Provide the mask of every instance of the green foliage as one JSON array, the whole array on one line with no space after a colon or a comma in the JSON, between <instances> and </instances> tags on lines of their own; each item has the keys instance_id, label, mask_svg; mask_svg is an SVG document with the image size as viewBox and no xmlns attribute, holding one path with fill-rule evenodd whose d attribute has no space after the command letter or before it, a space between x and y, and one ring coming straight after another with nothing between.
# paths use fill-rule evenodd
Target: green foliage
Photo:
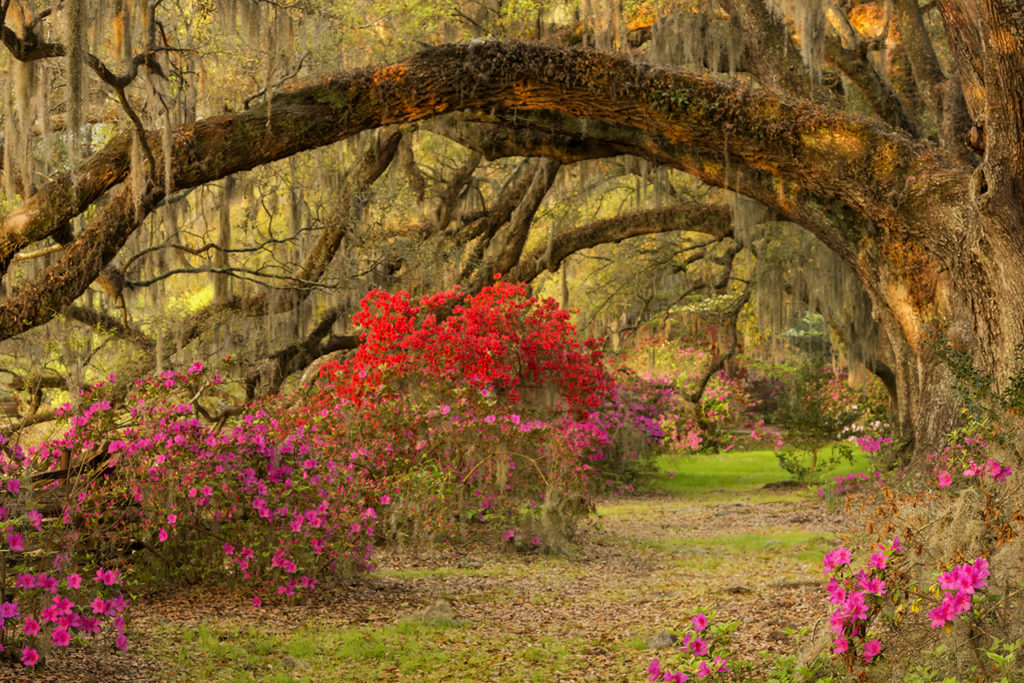
<instances>
[{"instance_id":1,"label":"green foliage","mask_svg":"<svg viewBox=\"0 0 1024 683\"><path fill-rule=\"evenodd\" d=\"M1016 347L1014 355L1014 369L1003 391L996 391L993 375L977 368L971 355L965 348L953 346L947 339L939 338L933 341L933 349L952 374L956 391L963 407L964 425L949 437L954 442L964 435L983 436L993 439L1004 446L1013 446L1022 431L1020 417L1024 409L1024 340Z\"/></svg>"},{"instance_id":2,"label":"green foliage","mask_svg":"<svg viewBox=\"0 0 1024 683\"><path fill-rule=\"evenodd\" d=\"M778 452L779 464L796 479L811 484L817 475L834 468L843 462L852 464L854 449L847 440L867 435L884 428L881 398L866 391L855 391L847 384L845 372L838 372L819 356L796 367L784 381L784 389L775 417L786 429L786 446Z\"/></svg>"}]
</instances>

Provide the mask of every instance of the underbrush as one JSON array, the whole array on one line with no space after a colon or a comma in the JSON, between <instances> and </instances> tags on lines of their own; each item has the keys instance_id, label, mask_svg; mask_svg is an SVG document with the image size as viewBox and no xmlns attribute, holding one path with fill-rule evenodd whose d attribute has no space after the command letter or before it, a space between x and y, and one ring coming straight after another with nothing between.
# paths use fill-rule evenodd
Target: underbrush
<instances>
[{"instance_id":1,"label":"underbrush","mask_svg":"<svg viewBox=\"0 0 1024 683\"><path fill-rule=\"evenodd\" d=\"M825 571L833 575L828 597L833 606L829 631L816 637L795 680L816 680L983 681L1024 681L1020 650L1024 637L1024 493L1020 470L1022 464L1020 411L1024 404L1024 372L1011 381L1003 392L994 392L991 380L975 371L969 357L941 344L938 348L957 379L964 405L964 427L949 435L946 446L924 459L862 485L860 480L844 481L845 508L866 518L866 541L852 551L840 546L825 556Z\"/></svg>"}]
</instances>

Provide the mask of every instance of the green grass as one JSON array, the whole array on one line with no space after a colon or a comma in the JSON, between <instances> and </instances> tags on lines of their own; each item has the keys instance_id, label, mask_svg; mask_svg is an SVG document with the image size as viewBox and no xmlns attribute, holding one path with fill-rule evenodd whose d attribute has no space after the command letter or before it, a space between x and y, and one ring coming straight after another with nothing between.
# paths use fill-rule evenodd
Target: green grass
<instances>
[{"instance_id":1,"label":"green grass","mask_svg":"<svg viewBox=\"0 0 1024 683\"><path fill-rule=\"evenodd\" d=\"M698 538L674 537L663 537L655 539L643 539L643 544L660 552L678 554L688 549L703 549L718 555L723 554L754 558L782 553L787 557L803 562L819 562L824 553L833 548L834 542L830 535L810 532L792 532L779 529L766 528L756 533L725 534Z\"/></svg>"},{"instance_id":2,"label":"green grass","mask_svg":"<svg viewBox=\"0 0 1024 683\"><path fill-rule=\"evenodd\" d=\"M791 475L781 468L775 450L760 450L706 454L669 454L661 457L658 462L660 473L651 483L655 490L687 497L718 490L734 491L761 488L766 484L791 480ZM824 473L815 479L830 479L835 475L849 472L870 471L871 466L866 455L855 448L853 464L843 462L839 466Z\"/></svg>"},{"instance_id":3,"label":"green grass","mask_svg":"<svg viewBox=\"0 0 1024 683\"><path fill-rule=\"evenodd\" d=\"M495 675L495 661L501 661L500 680L550 682L555 672L566 672L577 666L584 666L591 643L580 637L540 635L531 643L512 646L501 629L473 629L453 621L442 623L409 618L390 625L350 627L323 625L284 632L256 627L216 626L208 623L182 633L178 641L175 671L167 673L179 680L260 681L362 681L393 680L397 674L412 680L479 680ZM621 673L633 673L636 664L625 666Z\"/></svg>"}]
</instances>

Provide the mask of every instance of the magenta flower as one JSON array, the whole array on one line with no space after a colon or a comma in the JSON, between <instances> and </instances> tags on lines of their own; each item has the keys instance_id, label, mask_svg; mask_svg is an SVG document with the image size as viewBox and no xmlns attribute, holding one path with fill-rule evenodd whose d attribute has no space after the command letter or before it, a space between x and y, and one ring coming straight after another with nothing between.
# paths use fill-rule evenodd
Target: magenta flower
<instances>
[{"instance_id":1,"label":"magenta flower","mask_svg":"<svg viewBox=\"0 0 1024 683\"><path fill-rule=\"evenodd\" d=\"M951 601L951 606L954 614L960 614L970 610L972 605L971 600L971 594L963 591L957 591Z\"/></svg>"},{"instance_id":2,"label":"magenta flower","mask_svg":"<svg viewBox=\"0 0 1024 683\"><path fill-rule=\"evenodd\" d=\"M693 629L696 631L702 631L706 628L708 624L708 619L703 613L699 613L690 619L693 625Z\"/></svg>"},{"instance_id":3,"label":"magenta flower","mask_svg":"<svg viewBox=\"0 0 1024 683\"><path fill-rule=\"evenodd\" d=\"M17 617L19 612L17 600L12 600L0 604L0 619L5 619Z\"/></svg>"},{"instance_id":4,"label":"magenta flower","mask_svg":"<svg viewBox=\"0 0 1024 683\"><path fill-rule=\"evenodd\" d=\"M708 642L696 636L689 645L691 651L695 656L702 657L707 655L709 651L709 646Z\"/></svg>"},{"instance_id":5,"label":"magenta flower","mask_svg":"<svg viewBox=\"0 0 1024 683\"><path fill-rule=\"evenodd\" d=\"M942 604L930 611L928 615L931 619L931 628L937 628L944 626L947 622L952 621L955 617L952 601L944 598ZM950 594L946 594L947 599Z\"/></svg>"},{"instance_id":6,"label":"magenta flower","mask_svg":"<svg viewBox=\"0 0 1024 683\"><path fill-rule=\"evenodd\" d=\"M881 646L880 641L876 638L866 641L864 645L864 656L865 662L870 662L873 658L879 654L881 650Z\"/></svg>"},{"instance_id":7,"label":"magenta flower","mask_svg":"<svg viewBox=\"0 0 1024 683\"><path fill-rule=\"evenodd\" d=\"M38 621L28 615L25 619L24 630L25 634L29 636L34 636L38 634L40 630L40 625Z\"/></svg>"},{"instance_id":8,"label":"magenta flower","mask_svg":"<svg viewBox=\"0 0 1024 683\"><path fill-rule=\"evenodd\" d=\"M843 627L845 623L845 617L843 613L843 609L839 608L832 613L829 618L830 624L830 630L838 633L843 630Z\"/></svg>"},{"instance_id":9,"label":"magenta flower","mask_svg":"<svg viewBox=\"0 0 1024 683\"><path fill-rule=\"evenodd\" d=\"M963 471L963 476L968 477L972 477L979 473L980 469L978 465L972 460L970 463L968 468Z\"/></svg>"},{"instance_id":10,"label":"magenta flower","mask_svg":"<svg viewBox=\"0 0 1024 683\"><path fill-rule=\"evenodd\" d=\"M9 492L13 494L17 494L20 492L20 488L21 482L16 478L12 478L7 481L6 486Z\"/></svg>"},{"instance_id":11,"label":"magenta flower","mask_svg":"<svg viewBox=\"0 0 1024 683\"><path fill-rule=\"evenodd\" d=\"M875 552L870 558L867 565L881 569L885 569L887 564L887 559L885 555L880 552Z\"/></svg>"},{"instance_id":12,"label":"magenta flower","mask_svg":"<svg viewBox=\"0 0 1024 683\"><path fill-rule=\"evenodd\" d=\"M122 651L126 651L128 646L128 640L125 634L121 633L116 637L115 641L115 645L118 649Z\"/></svg>"},{"instance_id":13,"label":"magenta flower","mask_svg":"<svg viewBox=\"0 0 1024 683\"><path fill-rule=\"evenodd\" d=\"M649 681L656 681L661 676L662 672L659 660L656 657L649 665L648 671L649 675Z\"/></svg>"},{"instance_id":14,"label":"magenta flower","mask_svg":"<svg viewBox=\"0 0 1024 683\"><path fill-rule=\"evenodd\" d=\"M704 678L710 675L712 672L708 666L707 662L702 660L699 664L696 674L697 678Z\"/></svg>"},{"instance_id":15,"label":"magenta flower","mask_svg":"<svg viewBox=\"0 0 1024 683\"><path fill-rule=\"evenodd\" d=\"M844 634L839 634L834 641L834 645L833 654L841 654L847 651L848 647L848 642Z\"/></svg>"},{"instance_id":16,"label":"magenta flower","mask_svg":"<svg viewBox=\"0 0 1024 683\"><path fill-rule=\"evenodd\" d=\"M82 583L82 579L80 575L76 573L71 573L73 574L68 575L66 581L68 588L72 589L76 589L80 588Z\"/></svg>"},{"instance_id":17,"label":"magenta flower","mask_svg":"<svg viewBox=\"0 0 1024 683\"><path fill-rule=\"evenodd\" d=\"M23 650L21 660L24 665L30 667L34 666L39 661L39 654L35 649L25 646Z\"/></svg>"},{"instance_id":18,"label":"magenta flower","mask_svg":"<svg viewBox=\"0 0 1024 683\"><path fill-rule=\"evenodd\" d=\"M952 478L950 474L947 470L943 470L938 473L938 488L945 488L950 486L952 482Z\"/></svg>"},{"instance_id":19,"label":"magenta flower","mask_svg":"<svg viewBox=\"0 0 1024 683\"><path fill-rule=\"evenodd\" d=\"M160 542L164 542L168 539L168 535L166 531L162 526L159 530L158 538Z\"/></svg>"},{"instance_id":20,"label":"magenta flower","mask_svg":"<svg viewBox=\"0 0 1024 683\"><path fill-rule=\"evenodd\" d=\"M43 516L38 510L32 510L28 512L27 511L26 515L32 525L37 531L42 531L42 526Z\"/></svg>"},{"instance_id":21,"label":"magenta flower","mask_svg":"<svg viewBox=\"0 0 1024 683\"><path fill-rule=\"evenodd\" d=\"M504 535L503 536L504 541L508 542L509 541L513 540L515 534L514 530L509 529L511 530L506 531Z\"/></svg>"},{"instance_id":22,"label":"magenta flower","mask_svg":"<svg viewBox=\"0 0 1024 683\"><path fill-rule=\"evenodd\" d=\"M51 642L57 646L68 646L70 643L70 637L66 628L61 627L54 630L51 637Z\"/></svg>"},{"instance_id":23,"label":"magenta flower","mask_svg":"<svg viewBox=\"0 0 1024 683\"><path fill-rule=\"evenodd\" d=\"M24 539L18 532L7 532L7 539L8 545L11 551L22 551L24 548Z\"/></svg>"}]
</instances>

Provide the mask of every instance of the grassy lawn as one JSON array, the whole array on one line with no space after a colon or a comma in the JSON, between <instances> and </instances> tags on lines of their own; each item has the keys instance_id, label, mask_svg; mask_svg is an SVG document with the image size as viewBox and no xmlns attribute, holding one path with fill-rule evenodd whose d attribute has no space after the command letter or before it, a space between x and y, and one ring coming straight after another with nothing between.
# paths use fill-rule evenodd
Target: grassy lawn
<instances>
[{"instance_id":1,"label":"grassy lawn","mask_svg":"<svg viewBox=\"0 0 1024 683\"><path fill-rule=\"evenodd\" d=\"M766 484L791 480L791 475L781 468L775 450L759 450L695 455L667 454L659 460L660 473L651 484L657 490L676 494L686 498L703 495L716 490L734 491L760 488ZM866 455L856 448L852 464L842 461L838 467L821 473L815 477L817 482L830 481L836 475L860 471L871 472L871 466Z\"/></svg>"}]
</instances>

